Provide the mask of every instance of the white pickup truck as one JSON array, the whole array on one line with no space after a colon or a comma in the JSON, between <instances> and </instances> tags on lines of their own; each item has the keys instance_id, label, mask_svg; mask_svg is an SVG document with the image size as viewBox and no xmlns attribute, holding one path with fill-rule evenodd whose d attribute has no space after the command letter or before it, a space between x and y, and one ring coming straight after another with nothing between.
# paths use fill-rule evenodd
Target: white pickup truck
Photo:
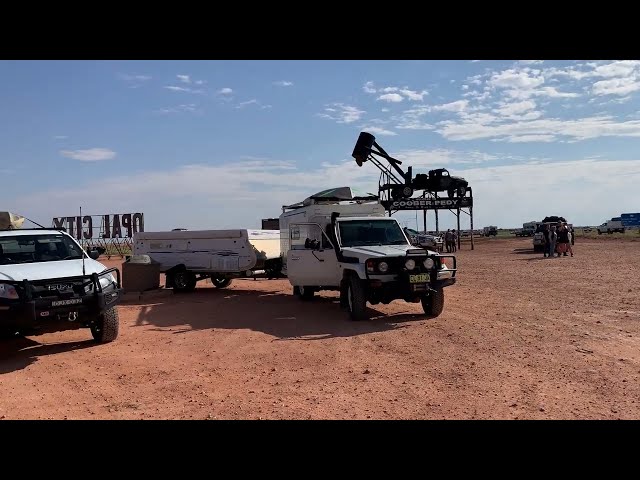
<instances>
[{"instance_id":1,"label":"white pickup truck","mask_svg":"<svg viewBox=\"0 0 640 480\"><path fill-rule=\"evenodd\" d=\"M604 233L611 234L617 232L621 233L625 233L625 227L621 221L617 220L609 220L597 227L598 234L602 234Z\"/></svg>"},{"instance_id":2,"label":"white pickup truck","mask_svg":"<svg viewBox=\"0 0 640 480\"><path fill-rule=\"evenodd\" d=\"M43 228L34 229L14 228L23 221L15 221L16 216L7 212L0 212L0 334L11 336L16 334L29 335L88 327L97 342L111 342L117 338L119 330L119 318L116 306L122 295L119 271L115 268L108 269L96 259L101 255L96 249L86 253L73 237L63 231Z\"/></svg>"}]
</instances>

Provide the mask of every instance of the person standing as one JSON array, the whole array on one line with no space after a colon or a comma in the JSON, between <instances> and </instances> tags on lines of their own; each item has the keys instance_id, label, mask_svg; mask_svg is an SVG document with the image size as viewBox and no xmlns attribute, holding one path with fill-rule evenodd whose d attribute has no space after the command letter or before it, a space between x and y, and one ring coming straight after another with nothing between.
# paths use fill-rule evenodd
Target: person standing
<instances>
[{"instance_id":1,"label":"person standing","mask_svg":"<svg viewBox=\"0 0 640 480\"><path fill-rule=\"evenodd\" d=\"M556 244L558 236L557 235L556 228L555 224L550 227L549 236L549 257L553 257L555 253L556 249Z\"/></svg>"},{"instance_id":2,"label":"person standing","mask_svg":"<svg viewBox=\"0 0 640 480\"><path fill-rule=\"evenodd\" d=\"M563 224L560 228L558 235L558 255L559 257L561 252L563 256L567 256L567 249L570 253L573 258L573 252L571 247L569 230L567 226Z\"/></svg>"},{"instance_id":3,"label":"person standing","mask_svg":"<svg viewBox=\"0 0 640 480\"><path fill-rule=\"evenodd\" d=\"M550 253L550 231L549 226L548 224L544 224L542 233L543 233L544 242L543 253L543 257L546 258L547 256L551 257L553 253Z\"/></svg>"},{"instance_id":4,"label":"person standing","mask_svg":"<svg viewBox=\"0 0 640 480\"><path fill-rule=\"evenodd\" d=\"M449 228L445 234L445 241L447 253L451 253L451 242L452 236L451 231Z\"/></svg>"}]
</instances>

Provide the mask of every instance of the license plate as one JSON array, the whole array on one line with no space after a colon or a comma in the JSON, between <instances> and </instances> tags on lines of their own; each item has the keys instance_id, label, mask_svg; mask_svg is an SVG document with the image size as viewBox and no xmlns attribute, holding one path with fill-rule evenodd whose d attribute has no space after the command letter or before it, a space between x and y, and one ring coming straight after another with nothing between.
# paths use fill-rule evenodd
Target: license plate
<instances>
[{"instance_id":1,"label":"license plate","mask_svg":"<svg viewBox=\"0 0 640 480\"><path fill-rule=\"evenodd\" d=\"M71 299L61 300L56 301L52 301L52 307L62 306L73 305L82 303L82 299L80 298L75 298Z\"/></svg>"},{"instance_id":2,"label":"license plate","mask_svg":"<svg viewBox=\"0 0 640 480\"><path fill-rule=\"evenodd\" d=\"M416 274L414 275L410 275L409 278L410 283L427 283L429 280L429 275L427 274Z\"/></svg>"}]
</instances>

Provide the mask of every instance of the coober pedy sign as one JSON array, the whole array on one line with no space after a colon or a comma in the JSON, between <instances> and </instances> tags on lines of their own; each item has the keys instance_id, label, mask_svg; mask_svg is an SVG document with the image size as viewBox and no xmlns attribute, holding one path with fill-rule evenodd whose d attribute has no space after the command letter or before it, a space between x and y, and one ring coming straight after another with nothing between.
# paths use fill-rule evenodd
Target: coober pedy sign
<instances>
[{"instance_id":1,"label":"coober pedy sign","mask_svg":"<svg viewBox=\"0 0 640 480\"><path fill-rule=\"evenodd\" d=\"M386 209L397 210L411 210L434 209L449 209L466 208L474 206L472 197L463 197L461 198L414 198L405 200L389 201L383 201L381 202Z\"/></svg>"}]
</instances>

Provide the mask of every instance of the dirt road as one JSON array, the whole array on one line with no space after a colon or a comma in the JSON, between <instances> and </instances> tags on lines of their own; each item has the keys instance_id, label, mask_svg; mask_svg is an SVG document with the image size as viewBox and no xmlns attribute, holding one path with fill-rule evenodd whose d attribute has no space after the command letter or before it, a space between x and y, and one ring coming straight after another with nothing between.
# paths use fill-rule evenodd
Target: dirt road
<instances>
[{"instance_id":1,"label":"dirt road","mask_svg":"<svg viewBox=\"0 0 640 480\"><path fill-rule=\"evenodd\" d=\"M121 330L119 338L111 344L95 346L87 329L5 341L0 344L0 418L17 419L289 419L515 419L607 419L640 417L640 241L577 240L575 247L576 256L547 259L531 251L531 239L491 239L459 252L459 283L446 289L445 312L437 319L423 320L420 305L400 302L372 307L370 321L351 322L338 305L336 293L323 294L310 303L293 298L288 281L236 281L226 290L217 290L205 283L193 294L174 295L169 292L120 305Z\"/></svg>"}]
</instances>

